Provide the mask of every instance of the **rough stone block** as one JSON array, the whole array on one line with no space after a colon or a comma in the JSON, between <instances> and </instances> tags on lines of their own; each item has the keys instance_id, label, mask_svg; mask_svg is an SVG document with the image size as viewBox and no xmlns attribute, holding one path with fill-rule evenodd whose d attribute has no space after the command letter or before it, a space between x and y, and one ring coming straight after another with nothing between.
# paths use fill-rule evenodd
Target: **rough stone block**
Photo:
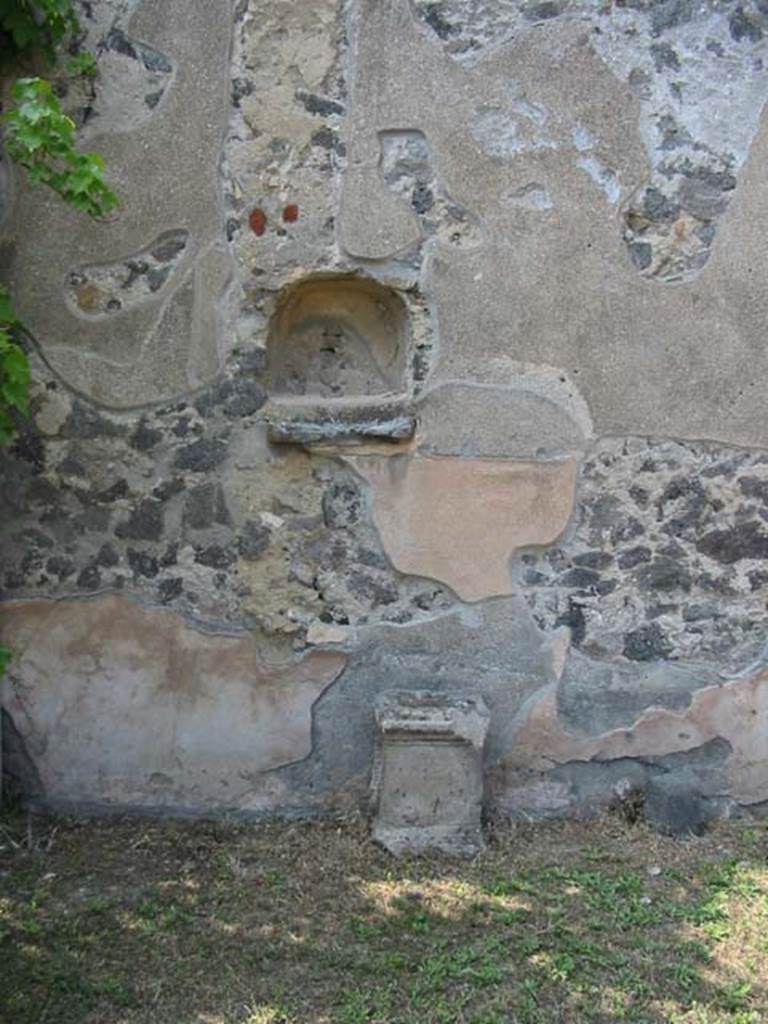
<instances>
[{"instance_id":1,"label":"rough stone block","mask_svg":"<svg viewBox=\"0 0 768 1024\"><path fill-rule=\"evenodd\" d=\"M274 444L295 444L305 446L322 445L360 445L372 440L395 442L411 439L415 431L415 419L407 403L400 400L385 399L373 402L336 400L332 402L312 401L270 400L264 410L268 440Z\"/></svg>"},{"instance_id":2,"label":"rough stone block","mask_svg":"<svg viewBox=\"0 0 768 1024\"><path fill-rule=\"evenodd\" d=\"M376 705L377 747L373 781L375 802L374 839L396 855L436 850L453 855L473 856L483 848L481 817L483 788L482 751L490 715L481 697L423 691L388 691L380 696Z\"/></svg>"},{"instance_id":3,"label":"rough stone block","mask_svg":"<svg viewBox=\"0 0 768 1024\"><path fill-rule=\"evenodd\" d=\"M689 784L661 779L656 779L649 784L645 799L645 816L648 823L660 833L677 837L698 836L703 834L714 813L697 789Z\"/></svg>"}]
</instances>

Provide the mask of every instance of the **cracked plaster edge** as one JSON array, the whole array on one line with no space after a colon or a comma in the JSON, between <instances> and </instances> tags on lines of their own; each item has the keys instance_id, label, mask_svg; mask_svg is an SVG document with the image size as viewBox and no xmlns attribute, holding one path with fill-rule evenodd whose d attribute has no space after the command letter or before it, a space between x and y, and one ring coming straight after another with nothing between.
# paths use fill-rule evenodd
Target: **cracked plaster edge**
<instances>
[{"instance_id":1,"label":"cracked plaster edge","mask_svg":"<svg viewBox=\"0 0 768 1024\"><path fill-rule=\"evenodd\" d=\"M528 697L515 717L507 754L501 755L498 764L513 772L522 770L545 773L568 764L654 758L689 752L712 740L721 739L730 745L733 757L738 748L727 735L713 730L710 736L705 730L679 744L661 743L657 752L609 752L610 745L616 740L616 751L628 735L648 726L689 726L695 719L697 711L711 694L725 691L732 692L748 685L768 689L768 672L763 669L750 675L743 673L715 685L705 685L691 693L690 703L683 712L653 704L643 710L631 723L601 733L580 735L567 729L563 724L557 708L558 683L547 684ZM515 760L515 750L518 742L529 728L535 729L539 722L551 738L570 746L569 755L561 758L549 757L543 750L536 755L539 759L524 764ZM732 796L738 800L738 793Z\"/></svg>"},{"instance_id":2,"label":"cracked plaster edge","mask_svg":"<svg viewBox=\"0 0 768 1024\"><path fill-rule=\"evenodd\" d=\"M168 613L177 617L186 628L201 635L234 639L254 634L257 630L247 625L240 626L218 622L209 622L192 615L180 608L169 607L151 599L146 595L131 592L110 587L81 594L72 593L57 595L45 594L0 600L0 610L45 603L50 605L91 603L110 597L123 600L147 612Z\"/></svg>"}]
</instances>

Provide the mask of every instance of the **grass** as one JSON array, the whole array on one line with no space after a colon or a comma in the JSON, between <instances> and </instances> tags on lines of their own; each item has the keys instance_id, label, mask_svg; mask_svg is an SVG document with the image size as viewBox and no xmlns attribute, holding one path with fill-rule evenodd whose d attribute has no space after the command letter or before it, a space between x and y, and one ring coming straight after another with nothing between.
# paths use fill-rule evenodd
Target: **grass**
<instances>
[{"instance_id":1,"label":"grass","mask_svg":"<svg viewBox=\"0 0 768 1024\"><path fill-rule=\"evenodd\" d=\"M395 861L371 844L361 823L244 828L219 824L45 821L8 814L0 820L0 1021L4 1024L406 1024L757 1024L768 1021L768 823L744 820L723 825L702 839L678 843L608 817L598 824L548 823L512 827L496 834L487 853L470 864L441 859Z\"/></svg>"}]
</instances>

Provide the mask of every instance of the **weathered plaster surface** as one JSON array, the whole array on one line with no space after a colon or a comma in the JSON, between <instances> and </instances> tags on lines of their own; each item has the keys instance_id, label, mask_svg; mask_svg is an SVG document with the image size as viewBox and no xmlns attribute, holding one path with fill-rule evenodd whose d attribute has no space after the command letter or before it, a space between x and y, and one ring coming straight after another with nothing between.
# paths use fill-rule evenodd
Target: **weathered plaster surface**
<instances>
[{"instance_id":1,"label":"weathered plaster surface","mask_svg":"<svg viewBox=\"0 0 768 1024\"><path fill-rule=\"evenodd\" d=\"M392 194L377 172L381 132L416 129L425 135L450 195L485 225L484 244L470 251L435 242L428 244L422 278L437 311L441 352L433 380L462 379L497 382L504 367L510 379L527 363L559 367L576 382L588 404L597 432L712 439L739 444L766 443L756 379L767 370L759 340L766 313L764 291L752 286L761 265L761 224L766 214L766 196L758 181L768 135L758 124L764 87L762 28L747 36L728 26L734 13L705 5L651 4L648 9L688 11L676 26L653 21L646 6L604 19L587 4L561 17L527 19L525 5L505 3L461 5L464 26L476 16L491 31L495 44L467 64L445 53L445 36L414 17L406 0L384 5L365 0L356 6L351 108L347 121L348 163L340 238L349 252L372 259L401 259L418 240L417 214L403 202L393 207ZM625 210L641 236L638 218L630 216L635 195L650 179L648 148L666 113L661 99L645 109L627 77L649 59L649 49L664 33L695 33L716 45L730 33L727 58L704 48L717 70L689 68L697 92L680 87L677 103L697 118L697 161L689 167L682 156L671 186L700 197L699 214L720 225L710 259L691 283L675 288L641 276L625 248L619 210ZM696 227L678 198L660 218L685 243ZM507 15L528 28L519 34L498 32ZM678 75L669 67L659 88L668 94ZM637 61L620 56L634 45ZM730 105L727 119L718 114L723 103ZM720 216L732 192L727 218ZM654 148L655 162L666 158ZM633 18L643 30L632 32Z\"/></svg>"},{"instance_id":2,"label":"weathered plaster surface","mask_svg":"<svg viewBox=\"0 0 768 1024\"><path fill-rule=\"evenodd\" d=\"M768 739L765 728L768 693L765 672L751 678L731 680L715 686L705 686L692 695L689 706L681 711L652 706L627 725L598 735L571 731L562 724L554 688L536 696L520 716L521 722L511 738L510 751L499 772L504 781L500 801L506 813L521 814L537 805L540 812L568 806L574 797L567 783L551 784L540 780L556 767L578 763L638 762L653 765L667 757L695 751L716 740L728 746L728 757L721 771L711 778L704 794L710 797L726 795L745 805L764 802L768 780ZM547 795L553 802L546 807Z\"/></svg>"},{"instance_id":3,"label":"weathered plaster surface","mask_svg":"<svg viewBox=\"0 0 768 1024\"><path fill-rule=\"evenodd\" d=\"M662 781L694 789L714 814L767 800L764 673L768 546L768 430L764 413L768 295L762 277L766 190L766 15L762 4L652 0L600 7L586 0L336 0L183 4L178 0L98 0L81 6L86 37L99 56L94 86L69 85L65 99L88 147L103 151L122 207L106 224L91 224L2 170L3 271L33 337L33 413L0 461L1 628L21 653L4 688L5 729L33 760L45 800L179 809L333 810L366 798L373 757L373 703L388 688L480 694L492 714L484 754L493 807L500 813L576 813Z\"/></svg>"},{"instance_id":4,"label":"weathered plaster surface","mask_svg":"<svg viewBox=\"0 0 768 1024\"><path fill-rule=\"evenodd\" d=\"M311 750L311 705L343 670L344 656L322 651L284 665L266 663L253 636L221 636L190 629L175 612L146 609L114 595L87 601L9 603L3 610L2 638L17 652L15 668L2 683L3 706L10 715L36 767L46 800L176 809L233 807L253 811L270 805L276 794L263 773L307 756Z\"/></svg>"},{"instance_id":5,"label":"weathered plaster surface","mask_svg":"<svg viewBox=\"0 0 768 1024\"><path fill-rule=\"evenodd\" d=\"M228 2L190 6L182 0L144 3L100 5L101 19L92 30L105 55L104 103L94 107L86 142L105 156L121 208L103 224L95 225L51 195L19 185L11 234L9 278L18 312L40 343L50 366L76 391L107 406L122 408L157 402L185 392L213 378L221 367L220 335L223 299L232 270L232 260L225 240L220 163L226 128L232 7ZM185 249L175 260L149 262L146 257L163 229L189 234ZM146 83L147 45L159 57L153 62L172 82L157 97L157 83ZM132 75L140 89L125 89L125 75Z\"/></svg>"},{"instance_id":6,"label":"weathered plaster surface","mask_svg":"<svg viewBox=\"0 0 768 1024\"><path fill-rule=\"evenodd\" d=\"M430 577L449 585L465 602L511 593L512 586L507 562L518 548L552 544L565 529L572 509L577 466L574 460L536 463L498 459L457 458L406 454L392 457L362 456L347 460L369 482L373 491L372 512L386 551L397 569L404 573Z\"/></svg>"}]
</instances>

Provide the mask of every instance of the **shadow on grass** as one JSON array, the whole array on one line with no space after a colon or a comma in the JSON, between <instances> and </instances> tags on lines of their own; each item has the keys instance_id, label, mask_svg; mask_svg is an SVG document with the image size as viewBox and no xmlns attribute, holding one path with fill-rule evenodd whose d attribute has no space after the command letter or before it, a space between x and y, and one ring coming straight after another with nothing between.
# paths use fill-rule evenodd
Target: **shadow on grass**
<instances>
[{"instance_id":1,"label":"shadow on grass","mask_svg":"<svg viewBox=\"0 0 768 1024\"><path fill-rule=\"evenodd\" d=\"M469 864L436 859L397 862L370 845L363 826L273 826L256 830L207 824L32 822L18 815L0 820L0 1020L9 1024L288 1024L399 1024L617 1024L760 1024L768 1019L768 874L766 825L734 823L699 841L679 843L613 823L522 826L499 834L486 855Z\"/></svg>"}]
</instances>

